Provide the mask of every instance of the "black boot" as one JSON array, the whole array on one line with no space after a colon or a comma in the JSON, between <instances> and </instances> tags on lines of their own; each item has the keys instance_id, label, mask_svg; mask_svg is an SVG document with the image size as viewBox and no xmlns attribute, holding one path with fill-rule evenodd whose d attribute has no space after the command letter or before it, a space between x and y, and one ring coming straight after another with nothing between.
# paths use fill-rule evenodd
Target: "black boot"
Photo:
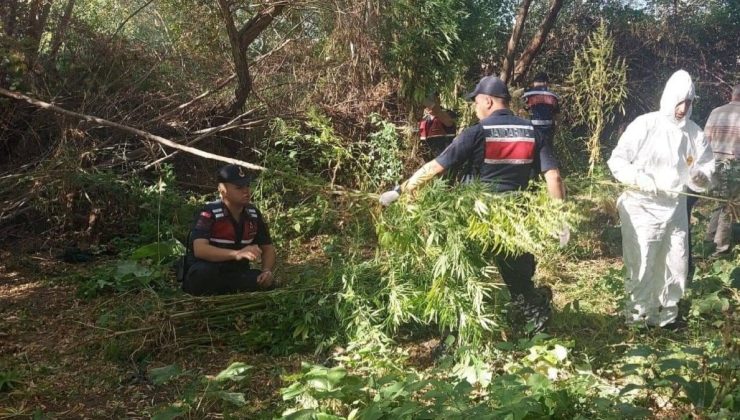
<instances>
[{"instance_id":1,"label":"black boot","mask_svg":"<svg viewBox=\"0 0 740 420\"><path fill-rule=\"evenodd\" d=\"M530 337L544 330L552 315L552 292L549 287L545 286L533 290L526 295L522 294L514 297L511 303L509 314L509 321L513 328L517 330L522 330Z\"/></svg>"}]
</instances>

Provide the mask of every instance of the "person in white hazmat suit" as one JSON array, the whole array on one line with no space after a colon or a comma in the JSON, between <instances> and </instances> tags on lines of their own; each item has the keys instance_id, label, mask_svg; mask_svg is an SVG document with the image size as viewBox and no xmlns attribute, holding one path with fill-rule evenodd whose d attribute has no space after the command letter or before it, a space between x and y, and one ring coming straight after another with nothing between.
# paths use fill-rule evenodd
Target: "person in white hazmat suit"
<instances>
[{"instance_id":1,"label":"person in white hazmat suit","mask_svg":"<svg viewBox=\"0 0 740 420\"><path fill-rule=\"evenodd\" d=\"M707 191L714 168L713 154L699 126L690 119L695 88L687 71L679 70L669 78L661 98L660 110L639 116L627 127L608 161L609 168L618 181L637 188L626 190L619 198L617 203L620 217L623 246L623 259L626 270L626 323L665 327L676 326L679 302L686 286L688 266L688 218L686 210L686 196L681 193L688 187L698 192Z\"/></svg>"}]
</instances>

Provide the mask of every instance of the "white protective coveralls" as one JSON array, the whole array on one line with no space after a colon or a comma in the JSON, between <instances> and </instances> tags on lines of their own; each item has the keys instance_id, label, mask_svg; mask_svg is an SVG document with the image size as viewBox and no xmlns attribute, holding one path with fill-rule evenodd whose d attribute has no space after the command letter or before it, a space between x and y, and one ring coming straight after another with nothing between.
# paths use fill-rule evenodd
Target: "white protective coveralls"
<instances>
[{"instance_id":1,"label":"white protective coveralls","mask_svg":"<svg viewBox=\"0 0 740 420\"><path fill-rule=\"evenodd\" d=\"M688 73L681 70L672 75L666 85L660 103L660 111L645 114L635 119L627 128L621 137L608 162L608 166L616 179L625 184L637 186L639 190L626 190L619 198L617 203L620 217L623 246L623 258L626 270L626 317L628 323L644 322L653 326L664 326L674 321L678 313L677 305L684 293L688 268L688 224L686 196L675 193L685 191L687 186L696 191L706 191L714 169L713 154L699 126L690 119L691 107L687 107L685 117L677 121L675 114L676 106L685 100L694 98L694 86Z\"/></svg>"}]
</instances>

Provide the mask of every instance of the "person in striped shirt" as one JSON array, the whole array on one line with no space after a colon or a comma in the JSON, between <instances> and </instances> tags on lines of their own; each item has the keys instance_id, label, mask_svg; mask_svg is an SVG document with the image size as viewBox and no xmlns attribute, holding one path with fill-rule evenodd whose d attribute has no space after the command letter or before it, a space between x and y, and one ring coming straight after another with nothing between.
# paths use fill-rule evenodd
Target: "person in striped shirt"
<instances>
[{"instance_id":1,"label":"person in striped shirt","mask_svg":"<svg viewBox=\"0 0 740 420\"><path fill-rule=\"evenodd\" d=\"M736 203L740 198L740 188L738 187L740 174L740 165L737 158L740 151L740 83L733 88L731 102L715 109L711 113L705 126L704 133L713 151L716 163L716 176L717 182L716 193L719 197ZM733 239L732 234L732 226L735 221L735 216L729 203L725 203L715 210L711 219L705 240L716 244L715 256L731 252Z\"/></svg>"}]
</instances>

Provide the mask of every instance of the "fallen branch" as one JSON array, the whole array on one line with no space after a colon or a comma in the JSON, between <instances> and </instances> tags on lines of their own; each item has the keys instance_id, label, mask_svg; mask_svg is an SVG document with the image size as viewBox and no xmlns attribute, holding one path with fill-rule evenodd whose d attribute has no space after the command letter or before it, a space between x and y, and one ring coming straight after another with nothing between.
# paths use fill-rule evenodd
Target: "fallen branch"
<instances>
[{"instance_id":1,"label":"fallen branch","mask_svg":"<svg viewBox=\"0 0 740 420\"><path fill-rule=\"evenodd\" d=\"M21 100L37 107L76 118L80 120L97 123L98 124L119 129L172 148L201 157L241 166L253 170L266 171L267 168L240 160L219 155L207 152L191 147L182 145L168 139L131 127L93 116L70 111L52 104L35 99L19 93L0 88L0 94L17 100Z\"/></svg>"},{"instance_id":2,"label":"fallen branch","mask_svg":"<svg viewBox=\"0 0 740 420\"><path fill-rule=\"evenodd\" d=\"M224 88L226 85L236 78L236 74L234 73L221 82L214 88L205 92L194 98L189 101L182 104L147 122L147 123L151 123L159 121L176 113L183 110L188 107L196 103L212 94L217 92Z\"/></svg>"},{"instance_id":3,"label":"fallen branch","mask_svg":"<svg viewBox=\"0 0 740 420\"><path fill-rule=\"evenodd\" d=\"M116 128L136 135L168 147L201 157L241 166L251 170L266 171L283 176L287 179L291 178L305 186L315 188L332 194L376 201L378 195L335 185L331 185L329 189L323 182L317 182L297 174L290 174L282 171L271 169L243 161L207 152L191 147L179 144L171 140L149 133L145 131L96 117L67 110L58 106L35 99L19 93L0 88L0 95L27 102L32 105L81 120L92 122L105 126Z\"/></svg>"},{"instance_id":4,"label":"fallen branch","mask_svg":"<svg viewBox=\"0 0 740 420\"><path fill-rule=\"evenodd\" d=\"M212 135L238 127L246 127L262 123L265 120L261 119L255 120L245 124L239 124L239 119L246 114L242 114L242 115L227 123L221 126L205 130L200 130L205 132L192 140L191 140L184 144L187 146L191 146ZM146 165L142 168L135 172L147 170L177 155L179 151L175 151L172 153L164 156Z\"/></svg>"}]
</instances>

